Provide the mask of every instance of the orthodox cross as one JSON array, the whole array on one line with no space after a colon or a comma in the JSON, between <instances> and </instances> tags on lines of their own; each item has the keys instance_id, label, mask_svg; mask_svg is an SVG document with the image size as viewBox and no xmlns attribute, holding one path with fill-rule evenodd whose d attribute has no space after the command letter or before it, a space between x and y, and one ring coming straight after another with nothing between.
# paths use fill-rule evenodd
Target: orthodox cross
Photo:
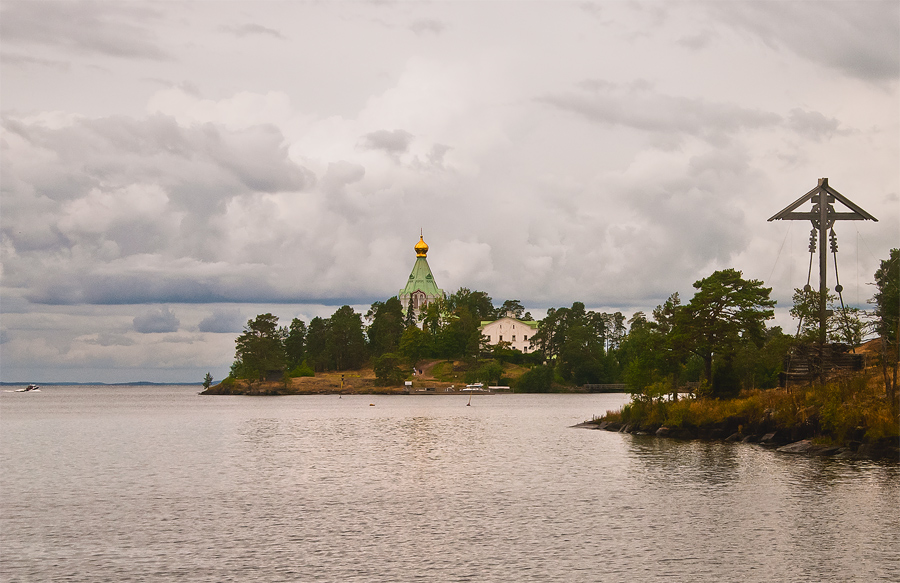
<instances>
[{"instance_id":1,"label":"orthodox cross","mask_svg":"<svg viewBox=\"0 0 900 583\"><path fill-rule=\"evenodd\" d=\"M837 253L837 243L833 228L834 222L838 220L868 220L877 221L877 219L830 186L827 178L819 178L817 186L768 220L810 220L813 227L810 238L810 252L814 253L816 249L816 232L818 232L819 262L819 341L823 346L826 342L826 322L828 314L826 307L827 285L826 281L827 255L825 251L826 231L830 231L832 253ZM807 201L814 204L810 212L799 212L795 210ZM838 201L852 212L835 212L833 204ZM834 289L840 294L843 288L838 283ZM835 254L835 270L837 266Z\"/></svg>"}]
</instances>

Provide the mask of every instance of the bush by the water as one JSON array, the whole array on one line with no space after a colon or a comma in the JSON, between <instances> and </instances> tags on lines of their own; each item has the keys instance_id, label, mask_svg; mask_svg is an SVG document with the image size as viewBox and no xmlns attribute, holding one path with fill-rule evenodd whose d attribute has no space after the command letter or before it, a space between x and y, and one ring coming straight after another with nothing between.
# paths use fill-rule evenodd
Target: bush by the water
<instances>
[{"instance_id":1,"label":"bush by the water","mask_svg":"<svg viewBox=\"0 0 900 583\"><path fill-rule=\"evenodd\" d=\"M541 365L533 368L520 377L514 387L516 392L529 393L545 393L551 391L554 378L554 371L553 367Z\"/></svg>"}]
</instances>

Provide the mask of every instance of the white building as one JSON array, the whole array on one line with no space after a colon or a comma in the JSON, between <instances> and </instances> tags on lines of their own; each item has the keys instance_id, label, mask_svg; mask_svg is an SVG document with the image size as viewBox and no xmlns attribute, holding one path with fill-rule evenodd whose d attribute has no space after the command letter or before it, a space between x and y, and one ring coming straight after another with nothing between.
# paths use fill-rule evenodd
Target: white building
<instances>
[{"instance_id":1,"label":"white building","mask_svg":"<svg viewBox=\"0 0 900 583\"><path fill-rule=\"evenodd\" d=\"M538 321L523 321L506 316L494 321L482 322L480 329L483 336L487 338L488 344L493 346L501 342L508 342L511 348L527 353L532 352L531 340L538 330Z\"/></svg>"}]
</instances>

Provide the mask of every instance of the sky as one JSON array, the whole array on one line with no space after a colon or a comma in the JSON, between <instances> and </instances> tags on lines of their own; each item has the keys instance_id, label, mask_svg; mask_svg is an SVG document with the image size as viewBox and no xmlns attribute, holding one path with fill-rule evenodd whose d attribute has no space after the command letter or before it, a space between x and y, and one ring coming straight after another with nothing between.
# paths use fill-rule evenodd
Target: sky
<instances>
[{"instance_id":1,"label":"sky","mask_svg":"<svg viewBox=\"0 0 900 583\"><path fill-rule=\"evenodd\" d=\"M428 259L438 284L450 294L461 287L488 292L496 304L516 298L537 317L578 300L595 311L648 312L675 291L687 303L697 280L729 267L770 286L778 305L775 322L789 331L792 289L807 283L809 222L766 220L827 178L833 187L879 220L837 222L839 276L847 303L869 309L874 271L900 241L900 2L605 2L497 1L473 2L1 1L0 6L0 344L0 381L201 381L206 372L223 379L234 357L234 340L249 319L270 311L282 320L328 316L345 303L360 311L399 292L413 267L420 229L430 247Z\"/></svg>"}]
</instances>

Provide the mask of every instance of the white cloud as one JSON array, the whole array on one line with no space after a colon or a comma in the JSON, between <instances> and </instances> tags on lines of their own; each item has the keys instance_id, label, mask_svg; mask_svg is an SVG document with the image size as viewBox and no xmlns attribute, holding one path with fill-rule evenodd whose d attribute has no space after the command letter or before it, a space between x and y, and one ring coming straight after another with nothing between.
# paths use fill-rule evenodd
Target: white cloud
<instances>
[{"instance_id":1,"label":"white cloud","mask_svg":"<svg viewBox=\"0 0 900 583\"><path fill-rule=\"evenodd\" d=\"M197 124L220 124L231 130L245 129L262 124L285 125L295 115L292 109L289 96L283 92L273 91L262 94L246 91L242 91L231 97L219 100L204 99L200 98L181 87L172 87L155 92L149 100L146 109L149 114L157 113L175 118L180 125L187 127Z\"/></svg>"}]
</instances>

